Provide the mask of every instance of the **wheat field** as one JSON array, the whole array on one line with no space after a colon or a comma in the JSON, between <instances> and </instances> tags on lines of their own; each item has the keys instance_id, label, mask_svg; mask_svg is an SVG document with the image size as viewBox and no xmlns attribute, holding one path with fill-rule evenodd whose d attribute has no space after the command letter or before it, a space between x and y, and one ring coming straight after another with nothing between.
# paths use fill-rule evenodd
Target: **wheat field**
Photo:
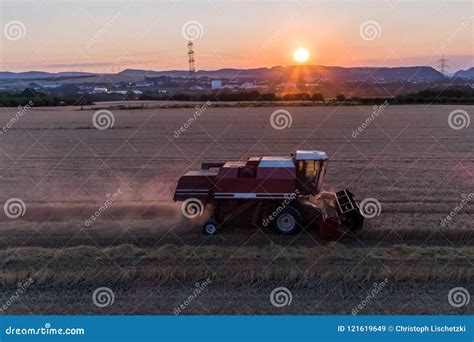
<instances>
[{"instance_id":1,"label":"wheat field","mask_svg":"<svg viewBox=\"0 0 474 342\"><path fill-rule=\"evenodd\" d=\"M388 107L358 133L353 134L372 114L375 108L367 106L286 107L292 118L289 127L279 130L272 127L270 120L272 112L283 107L208 108L177 137L175 133L195 114L195 108L110 109L114 119L113 127L103 130L96 129L91 121L96 108L32 108L0 136L0 205L15 197L25 203L24 215L12 219L0 211L0 307L2 314L175 314L182 304L179 314L352 314L353 309L365 301L358 314L473 314L472 304L454 308L447 299L450 289L462 287L474 293L473 203L462 200L474 191L474 127L453 130L448 123L448 114L458 108L472 114L471 106L406 105ZM296 236L281 236L244 222L235 222L222 228L218 236L202 236L200 226L203 219L189 220L182 216L179 203L172 203L173 190L180 175L188 170L198 169L202 161L242 160L250 156L267 155L287 155L297 149L315 149L325 151L331 157L323 189L332 191L348 187L358 199L375 198L381 203L380 215L369 219L356 239L329 243L319 240L316 230L309 226ZM112 289L114 301L103 308L93 303L93 292L101 287ZM284 306L274 306L270 300L272 289L286 287L291 292L291 301ZM118 191L117 199L90 225L85 222ZM0 126L6 125L16 112L17 108L1 108ZM33 283L17 298L18 286L31 278ZM367 301L368 294L383 281L385 286ZM205 281L210 283L195 296L196 290Z\"/></svg>"}]
</instances>

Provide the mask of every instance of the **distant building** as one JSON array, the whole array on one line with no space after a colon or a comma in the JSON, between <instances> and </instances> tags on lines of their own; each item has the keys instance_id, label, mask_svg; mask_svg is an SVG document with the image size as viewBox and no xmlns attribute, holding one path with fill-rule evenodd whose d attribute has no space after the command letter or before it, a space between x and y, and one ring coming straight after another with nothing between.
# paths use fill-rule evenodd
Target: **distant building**
<instances>
[{"instance_id":1,"label":"distant building","mask_svg":"<svg viewBox=\"0 0 474 342\"><path fill-rule=\"evenodd\" d=\"M129 92L129 90L114 90L112 91L108 91L109 94L116 94L127 95ZM140 95L144 93L143 92L139 90L131 90L132 93L136 95Z\"/></svg>"},{"instance_id":2,"label":"distant building","mask_svg":"<svg viewBox=\"0 0 474 342\"><path fill-rule=\"evenodd\" d=\"M238 80L230 80L225 84L225 88L230 89L234 89L239 87L239 85L240 85Z\"/></svg>"},{"instance_id":3,"label":"distant building","mask_svg":"<svg viewBox=\"0 0 474 342\"><path fill-rule=\"evenodd\" d=\"M246 89L252 89L256 88L255 82L247 81L243 82L240 86L241 88Z\"/></svg>"},{"instance_id":4,"label":"distant building","mask_svg":"<svg viewBox=\"0 0 474 342\"><path fill-rule=\"evenodd\" d=\"M94 94L106 94L108 91L108 89L104 87L95 87L92 92Z\"/></svg>"},{"instance_id":5,"label":"distant building","mask_svg":"<svg viewBox=\"0 0 474 342\"><path fill-rule=\"evenodd\" d=\"M173 83L173 79L171 77L167 76L145 76L144 82L149 82L153 83L154 86L167 87L171 87L177 85Z\"/></svg>"},{"instance_id":6,"label":"distant building","mask_svg":"<svg viewBox=\"0 0 474 342\"><path fill-rule=\"evenodd\" d=\"M59 88L63 85L61 84L57 83L59 84L46 84L42 85L43 88L48 89L54 89Z\"/></svg>"},{"instance_id":7,"label":"distant building","mask_svg":"<svg viewBox=\"0 0 474 342\"><path fill-rule=\"evenodd\" d=\"M204 88L202 86L198 85L193 85L188 88L192 91L197 91L204 90Z\"/></svg>"},{"instance_id":8,"label":"distant building","mask_svg":"<svg viewBox=\"0 0 474 342\"><path fill-rule=\"evenodd\" d=\"M144 81L136 83L136 86L139 87L150 87L154 85L154 83L149 81Z\"/></svg>"},{"instance_id":9,"label":"distant building","mask_svg":"<svg viewBox=\"0 0 474 342\"><path fill-rule=\"evenodd\" d=\"M211 89L222 89L222 81L220 80L212 80L211 83Z\"/></svg>"}]
</instances>

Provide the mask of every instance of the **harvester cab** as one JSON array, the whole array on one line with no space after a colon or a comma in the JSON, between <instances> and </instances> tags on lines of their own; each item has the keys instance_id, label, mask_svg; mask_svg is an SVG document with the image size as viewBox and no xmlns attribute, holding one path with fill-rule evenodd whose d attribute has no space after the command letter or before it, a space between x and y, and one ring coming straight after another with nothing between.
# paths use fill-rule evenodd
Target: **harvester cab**
<instances>
[{"instance_id":1,"label":"harvester cab","mask_svg":"<svg viewBox=\"0 0 474 342\"><path fill-rule=\"evenodd\" d=\"M328 158L325 152L317 151L298 151L292 154L296 169L297 190L303 195L317 195L321 190L325 174Z\"/></svg>"},{"instance_id":2,"label":"harvester cab","mask_svg":"<svg viewBox=\"0 0 474 342\"><path fill-rule=\"evenodd\" d=\"M325 239L337 239L349 235L362 228L363 219L353 194L345 189L338 192L321 192L327 165L329 159L325 152L317 151L303 151L299 150L287 157L262 156L249 158L245 161L229 162L215 162L203 163L200 171L189 171L180 177L174 196L174 201L183 201L182 210L186 217L194 217L203 214L205 207L210 214L210 219L203 224L204 234L214 234L226 223L236 219L247 219L257 226L271 226L280 234L291 234L314 226Z\"/></svg>"}]
</instances>

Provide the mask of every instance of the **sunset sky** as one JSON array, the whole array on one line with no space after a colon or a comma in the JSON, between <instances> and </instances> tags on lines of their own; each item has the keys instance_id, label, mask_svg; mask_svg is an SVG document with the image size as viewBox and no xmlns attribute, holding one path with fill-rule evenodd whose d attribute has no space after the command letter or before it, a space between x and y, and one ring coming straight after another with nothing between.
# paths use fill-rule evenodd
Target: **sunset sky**
<instances>
[{"instance_id":1,"label":"sunset sky","mask_svg":"<svg viewBox=\"0 0 474 342\"><path fill-rule=\"evenodd\" d=\"M200 32L194 43L196 69L216 69L226 67L248 68L296 64L292 54L299 48L305 48L310 54L307 64L350 66L386 66L435 65L443 53L449 60L449 72L474 66L474 1L468 1L225 1L221 0L197 1L66 1L1 1L0 7L2 30L0 50L0 70L17 71L29 70L115 72L129 67L152 70L187 69L187 42L182 33L183 24L193 22ZM14 20L24 25L24 36L13 40L6 35L6 25ZM375 23L375 37L363 37L360 26L367 22Z\"/></svg>"}]
</instances>

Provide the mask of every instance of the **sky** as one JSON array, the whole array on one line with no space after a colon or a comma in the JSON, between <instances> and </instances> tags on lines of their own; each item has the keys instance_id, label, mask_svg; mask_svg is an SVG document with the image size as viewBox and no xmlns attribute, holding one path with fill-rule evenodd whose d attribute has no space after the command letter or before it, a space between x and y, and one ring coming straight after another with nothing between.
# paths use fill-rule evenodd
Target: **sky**
<instances>
[{"instance_id":1,"label":"sky","mask_svg":"<svg viewBox=\"0 0 474 342\"><path fill-rule=\"evenodd\" d=\"M7 71L41 70L55 72L64 71L116 72L129 68L153 70L188 69L187 43L190 38L193 43L196 70L210 70L229 67L238 68L252 68L297 64L292 55L297 48L306 48L310 56L306 64L336 66L403 66L424 65L435 66L443 54L448 60L448 73L474 66L474 1L383 0L377 1L316 1L304 0L268 1L234 0L156 1L146 0L124 1L105 0L97 1L48 0L28 1L0 0L1 39L0 44L0 70Z\"/></svg>"}]
</instances>

